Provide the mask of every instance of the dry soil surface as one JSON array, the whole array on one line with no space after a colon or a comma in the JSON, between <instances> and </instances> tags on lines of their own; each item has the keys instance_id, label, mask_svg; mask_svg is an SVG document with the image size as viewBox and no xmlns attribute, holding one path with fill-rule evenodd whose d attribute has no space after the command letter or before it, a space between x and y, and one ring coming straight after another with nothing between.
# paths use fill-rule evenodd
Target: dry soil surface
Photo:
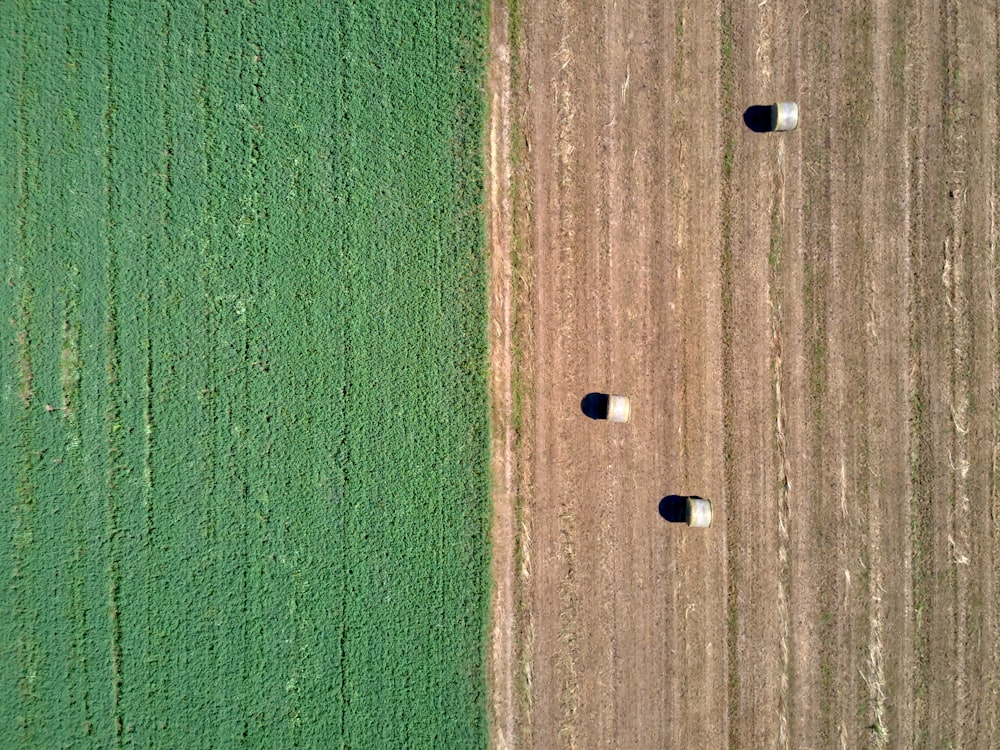
<instances>
[{"instance_id":1,"label":"dry soil surface","mask_svg":"<svg viewBox=\"0 0 1000 750\"><path fill-rule=\"evenodd\" d=\"M927 0L705 3L688 0L522 0L514 11L498 0L493 6L489 159L496 516L492 695L493 741L496 748L713 748L1000 747L1000 369L997 314L998 12L995 2ZM782 100L799 102L800 127L788 133L753 132L755 106ZM629 395L634 416L627 426L587 417L581 403L590 392ZM673 522L673 495L711 498L715 524L704 530Z\"/></svg>"}]
</instances>

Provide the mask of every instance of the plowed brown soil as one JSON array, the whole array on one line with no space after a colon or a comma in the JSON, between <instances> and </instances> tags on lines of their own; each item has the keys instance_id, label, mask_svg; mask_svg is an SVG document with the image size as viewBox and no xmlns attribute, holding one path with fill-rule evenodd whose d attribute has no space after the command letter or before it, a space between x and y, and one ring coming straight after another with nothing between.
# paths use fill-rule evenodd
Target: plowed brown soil
<instances>
[{"instance_id":1,"label":"plowed brown soil","mask_svg":"<svg viewBox=\"0 0 1000 750\"><path fill-rule=\"evenodd\" d=\"M924 0L830 3L526 0L515 8L493 3L490 156L496 513L492 715L495 747L690 748L1000 747L1000 366L997 305L998 11L995 3ZM789 133L754 133L743 120L747 108L786 99L799 102L801 126ZM662 498L691 493L713 500L713 528L691 529L661 516ZM627 426L587 418L580 403L591 392L628 394L635 415Z\"/></svg>"}]
</instances>

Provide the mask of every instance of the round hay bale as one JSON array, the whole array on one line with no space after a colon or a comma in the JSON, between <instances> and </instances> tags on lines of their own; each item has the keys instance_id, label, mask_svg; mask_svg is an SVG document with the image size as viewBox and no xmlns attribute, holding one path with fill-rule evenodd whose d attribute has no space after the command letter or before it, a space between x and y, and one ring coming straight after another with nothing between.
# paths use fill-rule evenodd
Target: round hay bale
<instances>
[{"instance_id":1,"label":"round hay bale","mask_svg":"<svg viewBox=\"0 0 1000 750\"><path fill-rule=\"evenodd\" d=\"M687 501L687 522L688 526L698 528L709 528L712 524L712 509L710 501L699 497L689 497Z\"/></svg>"},{"instance_id":2,"label":"round hay bale","mask_svg":"<svg viewBox=\"0 0 1000 750\"><path fill-rule=\"evenodd\" d=\"M609 395L608 399L607 418L608 421L618 423L625 423L629 422L631 414L631 409L630 400L627 396L619 395Z\"/></svg>"},{"instance_id":3,"label":"round hay bale","mask_svg":"<svg viewBox=\"0 0 1000 750\"><path fill-rule=\"evenodd\" d=\"M798 110L797 103L793 102L780 102L772 105L771 110L771 123L773 131L789 131L795 129L798 123Z\"/></svg>"}]
</instances>

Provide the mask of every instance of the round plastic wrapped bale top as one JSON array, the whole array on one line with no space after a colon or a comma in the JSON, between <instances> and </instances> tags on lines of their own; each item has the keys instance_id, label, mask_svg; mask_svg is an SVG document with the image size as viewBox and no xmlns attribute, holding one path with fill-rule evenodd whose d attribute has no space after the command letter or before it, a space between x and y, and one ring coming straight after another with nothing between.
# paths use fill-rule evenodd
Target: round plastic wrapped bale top
<instances>
[{"instance_id":1,"label":"round plastic wrapped bale top","mask_svg":"<svg viewBox=\"0 0 1000 750\"><path fill-rule=\"evenodd\" d=\"M701 528L709 528L712 524L712 507L710 501L699 497L689 497L687 503L687 523L690 527Z\"/></svg>"},{"instance_id":2,"label":"round plastic wrapped bale top","mask_svg":"<svg viewBox=\"0 0 1000 750\"><path fill-rule=\"evenodd\" d=\"M617 395L609 395L608 400L607 420L611 422L620 423L625 423L629 422L631 415L631 407L630 400L627 396Z\"/></svg>"}]
</instances>

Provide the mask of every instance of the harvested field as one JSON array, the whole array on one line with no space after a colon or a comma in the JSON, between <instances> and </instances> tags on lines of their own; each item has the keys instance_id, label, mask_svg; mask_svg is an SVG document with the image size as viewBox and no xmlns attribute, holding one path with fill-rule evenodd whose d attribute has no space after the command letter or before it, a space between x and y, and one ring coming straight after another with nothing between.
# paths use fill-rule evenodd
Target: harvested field
<instances>
[{"instance_id":1,"label":"harvested field","mask_svg":"<svg viewBox=\"0 0 1000 750\"><path fill-rule=\"evenodd\" d=\"M1000 747L1000 366L997 301L998 86L1000 22L996 3L905 0L848 3L526 2L493 8L491 237L494 249L494 390L506 408L494 424L497 488L492 706L496 747L989 748ZM713 499L716 523L708 531L668 522L660 512L663 498L693 493ZM800 128L783 134L753 132L743 120L748 107L789 99L800 103ZM630 394L634 417L627 426L586 418L580 400L590 392Z\"/></svg>"}]
</instances>

